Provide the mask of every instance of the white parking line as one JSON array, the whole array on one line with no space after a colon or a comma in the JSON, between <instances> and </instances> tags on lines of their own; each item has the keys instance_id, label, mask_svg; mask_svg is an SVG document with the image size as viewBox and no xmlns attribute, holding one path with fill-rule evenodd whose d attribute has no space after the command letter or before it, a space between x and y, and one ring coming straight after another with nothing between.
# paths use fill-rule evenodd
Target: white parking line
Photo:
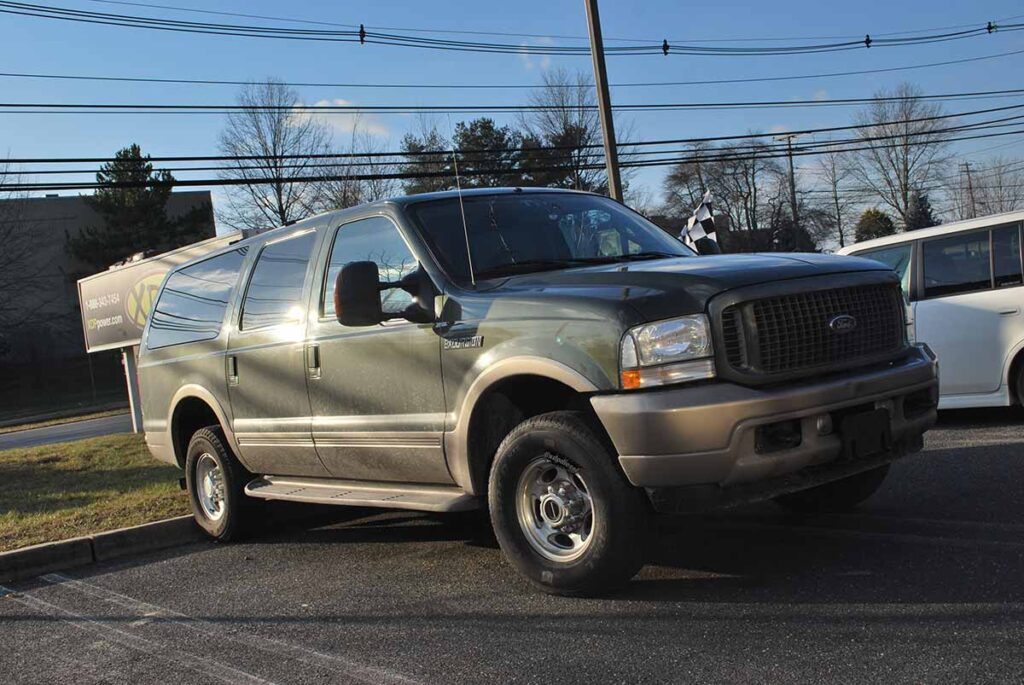
<instances>
[{"instance_id":1,"label":"white parking line","mask_svg":"<svg viewBox=\"0 0 1024 685\"><path fill-rule=\"evenodd\" d=\"M16 593L0 585L0 590L6 597L6 601L15 601L39 613L59 617L61 621L82 630L96 634L114 643L177 665L223 682L232 684L265 685L271 682L249 673L210 659L197 659L194 655L181 652L164 644L160 644L131 633L84 616L26 593Z\"/></svg>"},{"instance_id":2,"label":"white parking line","mask_svg":"<svg viewBox=\"0 0 1024 685\"><path fill-rule=\"evenodd\" d=\"M340 673L354 680L370 684L391 683L398 685L415 685L419 682L397 673L361 664L345 658L271 638L229 634L221 628L205 620L194 618L165 607L145 602L91 583L54 573L43 576L43 580L54 585L60 585L125 608L140 616L139 621L148 621L155 618L213 636L220 640L230 640L254 649L280 656L290 656L306 663L313 663Z\"/></svg>"}]
</instances>

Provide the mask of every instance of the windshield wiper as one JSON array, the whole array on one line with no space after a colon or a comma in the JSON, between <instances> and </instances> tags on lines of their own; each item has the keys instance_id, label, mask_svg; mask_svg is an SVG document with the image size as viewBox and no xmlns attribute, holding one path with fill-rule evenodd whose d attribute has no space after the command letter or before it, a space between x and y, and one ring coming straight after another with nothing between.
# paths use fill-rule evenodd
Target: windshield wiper
<instances>
[{"instance_id":1,"label":"windshield wiper","mask_svg":"<svg viewBox=\"0 0 1024 685\"><path fill-rule=\"evenodd\" d=\"M476 275L481 278L490 278L499 276L559 269L567 267L606 264L628 261L636 261L652 259L684 257L683 255L661 252L651 251L631 254L551 259L534 259L499 265L478 271Z\"/></svg>"},{"instance_id":2,"label":"windshield wiper","mask_svg":"<svg viewBox=\"0 0 1024 685\"><path fill-rule=\"evenodd\" d=\"M477 271L476 275L481 278L485 278L537 271L552 270L587 263L586 260L567 258L563 259L540 259L524 260L495 266Z\"/></svg>"},{"instance_id":3,"label":"windshield wiper","mask_svg":"<svg viewBox=\"0 0 1024 685\"><path fill-rule=\"evenodd\" d=\"M681 254L676 254L664 252L651 251L642 252L622 255L616 258L617 260L628 261L653 259L670 258L684 257L687 255Z\"/></svg>"}]
</instances>

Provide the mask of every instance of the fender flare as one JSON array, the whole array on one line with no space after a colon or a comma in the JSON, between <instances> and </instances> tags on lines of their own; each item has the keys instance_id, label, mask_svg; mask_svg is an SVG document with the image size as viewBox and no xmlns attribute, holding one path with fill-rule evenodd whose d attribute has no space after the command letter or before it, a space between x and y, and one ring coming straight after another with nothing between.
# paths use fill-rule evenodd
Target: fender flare
<instances>
[{"instance_id":1,"label":"fender flare","mask_svg":"<svg viewBox=\"0 0 1024 685\"><path fill-rule=\"evenodd\" d=\"M239 455L238 445L226 413L220 402L209 390L198 384L187 384L180 387L173 396L170 403L170 411L167 421L169 442L173 451L174 445L174 433L176 429L174 417L181 402L187 399L193 398L201 400L212 409L234 454ZM175 459L179 456L175 452Z\"/></svg>"},{"instance_id":2,"label":"fender flare","mask_svg":"<svg viewBox=\"0 0 1024 685\"><path fill-rule=\"evenodd\" d=\"M1014 379L1010 378L1010 372L1014 362L1024 351L1024 339L1018 341L1008 352L1004 361L1001 377L1001 387L1004 382L1008 389L1011 400L1016 394L1016 390L1013 386ZM1017 397L1017 401L1024 402L1024 398Z\"/></svg>"},{"instance_id":3,"label":"fender flare","mask_svg":"<svg viewBox=\"0 0 1024 685\"><path fill-rule=\"evenodd\" d=\"M477 402L495 384L510 377L528 375L542 377L559 382L583 394L600 390L592 381L576 370L560 362L547 358L531 356L516 356L504 359L491 365L475 378L462 399L454 428L445 432L445 451L448 468L455 482L469 494L478 495L472 482L470 458L468 443L470 421Z\"/></svg>"}]
</instances>

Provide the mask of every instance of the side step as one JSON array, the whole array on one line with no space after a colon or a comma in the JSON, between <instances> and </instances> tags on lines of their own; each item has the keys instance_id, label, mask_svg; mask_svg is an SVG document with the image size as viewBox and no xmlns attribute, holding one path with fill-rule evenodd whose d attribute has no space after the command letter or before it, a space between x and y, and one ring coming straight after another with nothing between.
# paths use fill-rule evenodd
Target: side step
<instances>
[{"instance_id":1,"label":"side step","mask_svg":"<svg viewBox=\"0 0 1024 685\"><path fill-rule=\"evenodd\" d=\"M308 478L264 476L251 481L245 488L246 494L256 498L351 506L392 508L436 512L451 512L472 510L480 507L480 501L455 487L385 483Z\"/></svg>"}]
</instances>

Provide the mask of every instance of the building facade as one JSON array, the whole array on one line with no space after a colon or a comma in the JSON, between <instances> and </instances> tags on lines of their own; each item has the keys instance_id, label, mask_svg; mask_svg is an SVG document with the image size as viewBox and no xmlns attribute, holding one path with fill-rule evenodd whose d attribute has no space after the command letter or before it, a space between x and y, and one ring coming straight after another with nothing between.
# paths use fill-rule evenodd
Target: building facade
<instances>
[{"instance_id":1,"label":"building facade","mask_svg":"<svg viewBox=\"0 0 1024 685\"><path fill-rule=\"evenodd\" d=\"M0 399L0 424L23 417L125 402L124 376L117 351L86 355L75 281L95 271L75 260L67 249L67 240L86 228L103 222L82 196L50 196L0 201L0 250L18 257L2 263L7 276L0 278ZM210 192L206 191L172 192L165 208L171 221L197 209L204 215L203 236L212 238L216 233Z\"/></svg>"}]
</instances>

